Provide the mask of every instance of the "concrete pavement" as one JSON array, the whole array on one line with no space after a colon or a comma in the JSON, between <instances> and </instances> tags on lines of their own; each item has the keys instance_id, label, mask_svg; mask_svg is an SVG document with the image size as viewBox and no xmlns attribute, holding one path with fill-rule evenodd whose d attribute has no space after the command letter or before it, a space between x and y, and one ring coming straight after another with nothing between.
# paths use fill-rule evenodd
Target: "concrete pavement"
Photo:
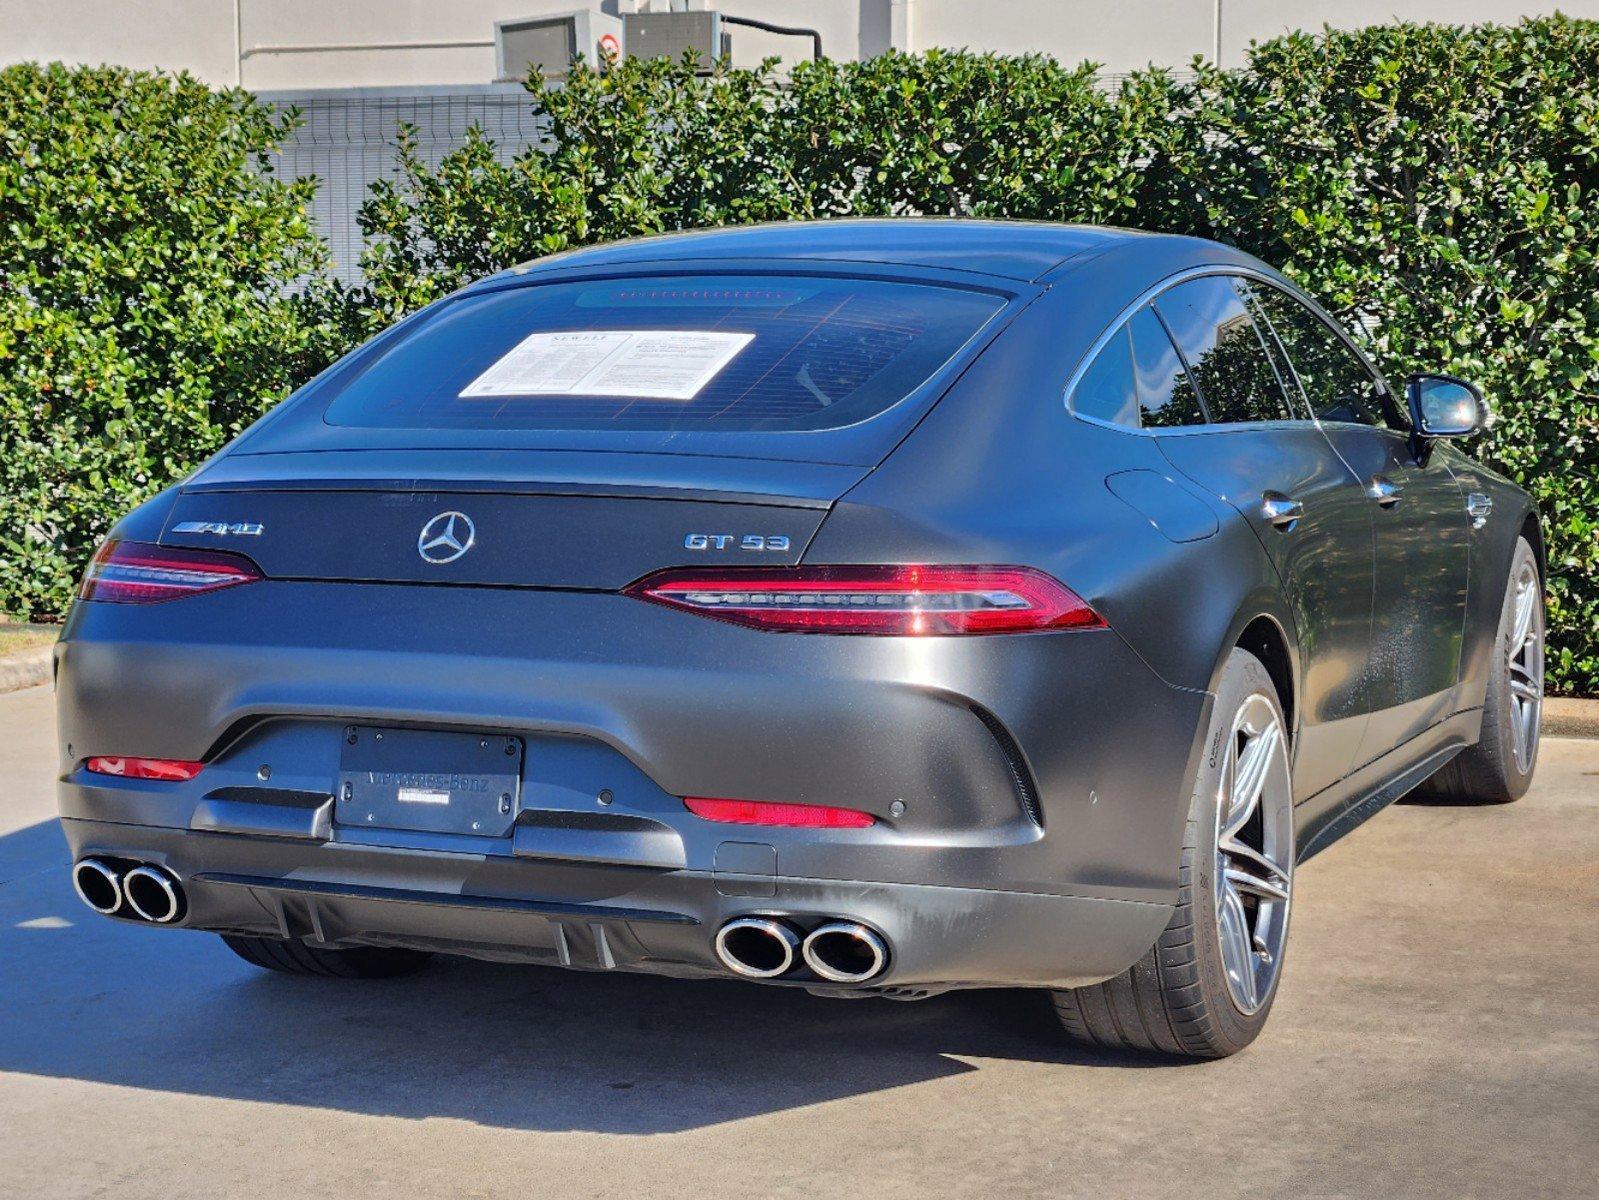
<instances>
[{"instance_id":1,"label":"concrete pavement","mask_svg":"<svg viewBox=\"0 0 1599 1200\"><path fill-rule=\"evenodd\" d=\"M88 913L73 897L53 816L51 694L39 688L0 697L0 1197L151 1198L786 1196L1108 1197L1591 1197L1599 1193L1599 742L1548 740L1534 793L1503 809L1397 805L1303 868L1282 992L1263 1040L1232 1061L1182 1065L1084 1053L1051 1042L1028 996L970 993L919 1003L826 1001L788 990L447 961L412 979L374 983L293 979L258 973L206 936L117 925Z\"/></svg>"}]
</instances>

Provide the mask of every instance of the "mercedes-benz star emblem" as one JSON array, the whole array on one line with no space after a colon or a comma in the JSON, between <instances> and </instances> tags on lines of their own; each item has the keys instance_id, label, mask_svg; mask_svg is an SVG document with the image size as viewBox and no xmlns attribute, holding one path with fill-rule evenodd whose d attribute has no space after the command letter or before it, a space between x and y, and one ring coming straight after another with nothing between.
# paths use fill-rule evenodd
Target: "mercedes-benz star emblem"
<instances>
[{"instance_id":1,"label":"mercedes-benz star emblem","mask_svg":"<svg viewBox=\"0 0 1599 1200\"><path fill-rule=\"evenodd\" d=\"M460 558L472 548L475 540L475 525L469 517L458 511L448 511L436 515L423 526L418 539L418 553L427 562L438 565L450 563Z\"/></svg>"}]
</instances>

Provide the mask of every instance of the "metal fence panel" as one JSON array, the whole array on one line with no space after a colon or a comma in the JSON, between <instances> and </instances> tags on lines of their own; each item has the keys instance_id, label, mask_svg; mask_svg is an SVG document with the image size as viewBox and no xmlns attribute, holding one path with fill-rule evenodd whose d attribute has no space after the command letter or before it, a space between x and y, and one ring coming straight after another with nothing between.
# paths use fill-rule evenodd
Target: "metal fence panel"
<instances>
[{"instance_id":1,"label":"metal fence panel","mask_svg":"<svg viewBox=\"0 0 1599 1200\"><path fill-rule=\"evenodd\" d=\"M518 85L485 85L473 87L347 89L340 91L262 93L260 98L278 110L298 109L300 125L271 160L272 169L283 178L315 176L319 184L311 211L317 227L331 249L334 275L348 283L359 283L362 237L356 216L374 180L396 177L395 152L400 124L416 126L417 151L428 166L437 167L449 152L464 144L469 127L480 127L495 145L498 160L508 162L529 145L548 145L548 119L535 115L528 94Z\"/></svg>"}]
</instances>

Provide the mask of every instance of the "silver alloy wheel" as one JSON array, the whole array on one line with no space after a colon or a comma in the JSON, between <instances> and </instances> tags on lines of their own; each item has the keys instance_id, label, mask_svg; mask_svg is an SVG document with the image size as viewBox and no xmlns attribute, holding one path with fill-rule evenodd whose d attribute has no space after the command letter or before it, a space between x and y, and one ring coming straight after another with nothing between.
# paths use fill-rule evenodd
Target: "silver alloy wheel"
<instances>
[{"instance_id":1,"label":"silver alloy wheel","mask_svg":"<svg viewBox=\"0 0 1599 1200\"><path fill-rule=\"evenodd\" d=\"M1287 932L1294 856L1291 784L1284 733L1274 705L1259 692L1246 699L1235 715L1218 792L1214 885L1216 918L1224 971L1233 1004L1246 1016L1257 1012L1272 994L1281 965Z\"/></svg>"},{"instance_id":2,"label":"silver alloy wheel","mask_svg":"<svg viewBox=\"0 0 1599 1200\"><path fill-rule=\"evenodd\" d=\"M1529 562L1523 564L1514 584L1514 618L1506 649L1511 706L1512 746L1517 768L1523 775L1531 770L1538 743L1544 682L1544 656L1539 577L1535 566Z\"/></svg>"}]
</instances>

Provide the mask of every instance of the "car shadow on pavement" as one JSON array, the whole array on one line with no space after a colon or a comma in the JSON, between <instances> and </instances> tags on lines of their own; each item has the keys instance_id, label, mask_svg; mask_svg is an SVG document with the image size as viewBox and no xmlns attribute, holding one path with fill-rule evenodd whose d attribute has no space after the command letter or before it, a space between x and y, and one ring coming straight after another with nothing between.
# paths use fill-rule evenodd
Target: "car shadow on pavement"
<instances>
[{"instance_id":1,"label":"car shadow on pavement","mask_svg":"<svg viewBox=\"0 0 1599 1200\"><path fill-rule=\"evenodd\" d=\"M420 975L385 981L305 979L259 971L236 958L213 936L127 925L94 915L72 893L60 833L47 821L0 838L0 863L12 867L0 895L0 1071L169 1092L415 1118L443 1117L523 1130L647 1133L679 1131L980 1070L983 1059L1092 1064L1112 1070L1174 1065L1172 1060L1083 1052L1056 1040L1041 992L957 992L922 1002L838 1001L795 989L439 959Z\"/></svg>"},{"instance_id":2,"label":"car shadow on pavement","mask_svg":"<svg viewBox=\"0 0 1599 1200\"><path fill-rule=\"evenodd\" d=\"M44 821L10 833L0 834L0 886L26 875L37 873L55 866L65 866L68 860L68 850L64 836L58 823L54 821Z\"/></svg>"}]
</instances>

